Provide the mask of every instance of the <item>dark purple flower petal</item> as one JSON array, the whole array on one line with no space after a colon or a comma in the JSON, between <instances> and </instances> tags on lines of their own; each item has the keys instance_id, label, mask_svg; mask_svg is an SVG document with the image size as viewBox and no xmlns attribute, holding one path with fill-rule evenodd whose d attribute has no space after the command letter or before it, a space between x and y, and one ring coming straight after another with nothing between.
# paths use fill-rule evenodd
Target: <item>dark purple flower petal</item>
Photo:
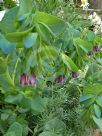
<instances>
[{"instance_id":1,"label":"dark purple flower petal","mask_svg":"<svg viewBox=\"0 0 102 136\"><path fill-rule=\"evenodd\" d=\"M78 73L76 72L72 72L72 76L73 78L77 78L78 77Z\"/></svg>"},{"instance_id":2,"label":"dark purple flower petal","mask_svg":"<svg viewBox=\"0 0 102 136\"><path fill-rule=\"evenodd\" d=\"M94 53L95 52L99 52L100 50L100 49L99 45L95 45L93 48Z\"/></svg>"},{"instance_id":3,"label":"dark purple flower petal","mask_svg":"<svg viewBox=\"0 0 102 136\"><path fill-rule=\"evenodd\" d=\"M20 77L20 85L25 86L23 85L28 85L28 76L27 75L23 73Z\"/></svg>"},{"instance_id":4,"label":"dark purple flower petal","mask_svg":"<svg viewBox=\"0 0 102 136\"><path fill-rule=\"evenodd\" d=\"M34 85L36 82L36 75L35 74L31 74L33 75L29 76L29 85Z\"/></svg>"},{"instance_id":5,"label":"dark purple flower petal","mask_svg":"<svg viewBox=\"0 0 102 136\"><path fill-rule=\"evenodd\" d=\"M92 56L93 55L93 51L89 51L87 54L88 56Z\"/></svg>"},{"instance_id":6,"label":"dark purple flower petal","mask_svg":"<svg viewBox=\"0 0 102 136\"><path fill-rule=\"evenodd\" d=\"M63 83L61 84L65 83L65 77L63 76L58 76L55 80L56 83Z\"/></svg>"}]
</instances>

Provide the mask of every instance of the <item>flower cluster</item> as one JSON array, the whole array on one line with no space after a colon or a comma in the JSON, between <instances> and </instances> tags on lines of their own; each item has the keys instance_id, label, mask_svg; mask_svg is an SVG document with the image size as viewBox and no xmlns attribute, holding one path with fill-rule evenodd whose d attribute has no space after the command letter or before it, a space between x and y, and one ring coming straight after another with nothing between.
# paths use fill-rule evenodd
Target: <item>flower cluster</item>
<instances>
[{"instance_id":1,"label":"flower cluster","mask_svg":"<svg viewBox=\"0 0 102 136\"><path fill-rule=\"evenodd\" d=\"M94 31L97 35L97 33L102 33L102 21L100 17L98 16L96 12L95 12L88 17L88 18L91 22L92 26L94 26Z\"/></svg>"},{"instance_id":2,"label":"flower cluster","mask_svg":"<svg viewBox=\"0 0 102 136\"><path fill-rule=\"evenodd\" d=\"M31 74L29 77L28 75L23 73L20 77L20 85L25 86L26 85L30 85L31 86L36 84L36 75L35 74Z\"/></svg>"},{"instance_id":3,"label":"flower cluster","mask_svg":"<svg viewBox=\"0 0 102 136\"><path fill-rule=\"evenodd\" d=\"M84 8L82 9L84 10L88 10L89 5L88 0L81 0L82 3L80 7Z\"/></svg>"},{"instance_id":4,"label":"flower cluster","mask_svg":"<svg viewBox=\"0 0 102 136\"><path fill-rule=\"evenodd\" d=\"M87 64L82 72L82 70L78 70L78 74L80 79L86 78L85 77L89 68L89 66Z\"/></svg>"},{"instance_id":5,"label":"flower cluster","mask_svg":"<svg viewBox=\"0 0 102 136\"><path fill-rule=\"evenodd\" d=\"M100 46L99 45L95 45L94 47L93 45L93 50L88 52L87 54L88 56L92 56L95 52L100 52Z\"/></svg>"}]
</instances>

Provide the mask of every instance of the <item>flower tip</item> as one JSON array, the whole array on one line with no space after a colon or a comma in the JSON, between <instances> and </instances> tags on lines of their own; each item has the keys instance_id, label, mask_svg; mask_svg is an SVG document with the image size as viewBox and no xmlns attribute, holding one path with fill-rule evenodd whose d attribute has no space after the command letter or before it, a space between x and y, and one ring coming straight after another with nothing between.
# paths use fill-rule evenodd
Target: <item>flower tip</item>
<instances>
[{"instance_id":1,"label":"flower tip","mask_svg":"<svg viewBox=\"0 0 102 136\"><path fill-rule=\"evenodd\" d=\"M58 76L57 78L56 76L55 82L58 83L63 83L61 84L65 83L65 77L63 76Z\"/></svg>"},{"instance_id":2,"label":"flower tip","mask_svg":"<svg viewBox=\"0 0 102 136\"><path fill-rule=\"evenodd\" d=\"M73 78L77 78L78 77L78 73L76 72L72 72L72 76Z\"/></svg>"},{"instance_id":3,"label":"flower tip","mask_svg":"<svg viewBox=\"0 0 102 136\"><path fill-rule=\"evenodd\" d=\"M89 51L87 54L87 56L92 56L93 55L93 51Z\"/></svg>"},{"instance_id":4,"label":"flower tip","mask_svg":"<svg viewBox=\"0 0 102 136\"><path fill-rule=\"evenodd\" d=\"M99 45L95 45L93 48L94 53L95 52L99 52L100 50L100 49Z\"/></svg>"}]
</instances>

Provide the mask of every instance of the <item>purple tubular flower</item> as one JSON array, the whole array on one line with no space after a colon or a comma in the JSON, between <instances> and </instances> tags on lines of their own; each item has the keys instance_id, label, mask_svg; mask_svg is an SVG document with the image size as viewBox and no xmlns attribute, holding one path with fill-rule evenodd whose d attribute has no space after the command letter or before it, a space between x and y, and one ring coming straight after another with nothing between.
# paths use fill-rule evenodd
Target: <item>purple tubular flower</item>
<instances>
[{"instance_id":1,"label":"purple tubular flower","mask_svg":"<svg viewBox=\"0 0 102 136\"><path fill-rule=\"evenodd\" d=\"M99 45L95 45L93 48L94 53L95 52L99 52L100 50L100 49Z\"/></svg>"},{"instance_id":2,"label":"purple tubular flower","mask_svg":"<svg viewBox=\"0 0 102 136\"><path fill-rule=\"evenodd\" d=\"M36 81L36 75L35 74L31 74L33 75L29 76L29 85L35 85Z\"/></svg>"},{"instance_id":3,"label":"purple tubular flower","mask_svg":"<svg viewBox=\"0 0 102 136\"><path fill-rule=\"evenodd\" d=\"M28 76L27 75L23 73L20 77L20 85L25 86L23 85L28 85Z\"/></svg>"},{"instance_id":4,"label":"purple tubular flower","mask_svg":"<svg viewBox=\"0 0 102 136\"><path fill-rule=\"evenodd\" d=\"M65 83L65 77L63 76L58 76L55 80L56 83L63 83L61 84Z\"/></svg>"},{"instance_id":5,"label":"purple tubular flower","mask_svg":"<svg viewBox=\"0 0 102 136\"><path fill-rule=\"evenodd\" d=\"M89 51L87 54L88 56L92 56L93 55L93 51Z\"/></svg>"},{"instance_id":6,"label":"purple tubular flower","mask_svg":"<svg viewBox=\"0 0 102 136\"><path fill-rule=\"evenodd\" d=\"M78 77L78 73L76 72L72 72L72 76L73 78L77 78Z\"/></svg>"}]
</instances>

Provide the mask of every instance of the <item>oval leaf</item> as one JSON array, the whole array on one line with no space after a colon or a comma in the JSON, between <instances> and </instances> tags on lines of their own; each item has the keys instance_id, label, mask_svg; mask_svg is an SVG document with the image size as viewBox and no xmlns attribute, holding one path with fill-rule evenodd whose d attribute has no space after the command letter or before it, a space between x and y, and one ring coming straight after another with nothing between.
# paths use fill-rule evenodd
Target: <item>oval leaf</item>
<instances>
[{"instance_id":1,"label":"oval leaf","mask_svg":"<svg viewBox=\"0 0 102 136\"><path fill-rule=\"evenodd\" d=\"M62 53L61 55L62 61L65 63L66 67L67 65L69 69L76 72L78 71L78 68L77 67L71 59L66 55Z\"/></svg>"},{"instance_id":2,"label":"oval leaf","mask_svg":"<svg viewBox=\"0 0 102 136\"><path fill-rule=\"evenodd\" d=\"M28 34L25 38L24 36L23 43L24 41L24 45L26 48L30 48L34 45L35 45L38 35L37 33L32 33Z\"/></svg>"}]
</instances>

